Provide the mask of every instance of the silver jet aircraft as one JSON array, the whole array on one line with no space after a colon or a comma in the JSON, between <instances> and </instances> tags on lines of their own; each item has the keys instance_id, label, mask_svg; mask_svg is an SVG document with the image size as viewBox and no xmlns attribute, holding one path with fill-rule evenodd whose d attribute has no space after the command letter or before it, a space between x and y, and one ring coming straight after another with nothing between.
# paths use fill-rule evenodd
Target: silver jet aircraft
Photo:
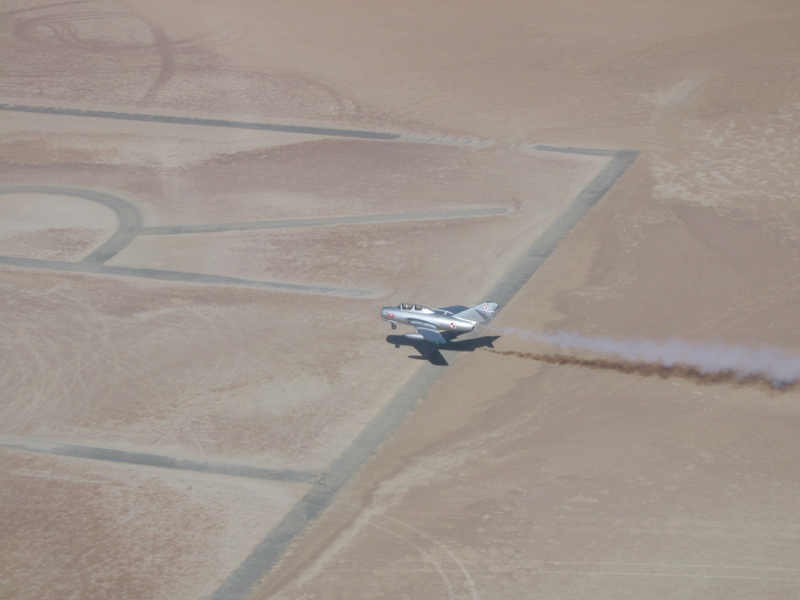
<instances>
[{"instance_id":1,"label":"silver jet aircraft","mask_svg":"<svg viewBox=\"0 0 800 600\"><path fill-rule=\"evenodd\" d=\"M493 317L498 305L494 303L484 303L471 308L463 306L455 306L433 309L416 304L402 303L395 307L382 307L380 316L391 323L392 329L396 329L397 324L407 324L416 328L417 333L406 333L404 337L414 340L425 340L437 344L445 344L457 336L472 331L476 325L490 321Z\"/></svg>"}]
</instances>

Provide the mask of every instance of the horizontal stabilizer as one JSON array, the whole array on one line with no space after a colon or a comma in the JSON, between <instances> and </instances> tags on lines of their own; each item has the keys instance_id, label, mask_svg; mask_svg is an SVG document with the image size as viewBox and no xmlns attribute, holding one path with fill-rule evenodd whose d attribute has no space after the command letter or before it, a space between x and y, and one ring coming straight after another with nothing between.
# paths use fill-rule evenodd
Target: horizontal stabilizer
<instances>
[{"instance_id":1,"label":"horizontal stabilizer","mask_svg":"<svg viewBox=\"0 0 800 600\"><path fill-rule=\"evenodd\" d=\"M470 308L453 316L470 321L474 323L482 323L490 321L494 318L494 313L498 306L496 303L484 303L471 308Z\"/></svg>"},{"instance_id":2,"label":"horizontal stabilizer","mask_svg":"<svg viewBox=\"0 0 800 600\"><path fill-rule=\"evenodd\" d=\"M433 343L442 344L448 343L447 341L436 329L430 328L421 327L417 327L417 331L428 341Z\"/></svg>"},{"instance_id":3,"label":"horizontal stabilizer","mask_svg":"<svg viewBox=\"0 0 800 600\"><path fill-rule=\"evenodd\" d=\"M475 310L484 320L485 321L489 321L493 319L494 315L494 313L490 311L484 310L480 308L476 308Z\"/></svg>"}]
</instances>

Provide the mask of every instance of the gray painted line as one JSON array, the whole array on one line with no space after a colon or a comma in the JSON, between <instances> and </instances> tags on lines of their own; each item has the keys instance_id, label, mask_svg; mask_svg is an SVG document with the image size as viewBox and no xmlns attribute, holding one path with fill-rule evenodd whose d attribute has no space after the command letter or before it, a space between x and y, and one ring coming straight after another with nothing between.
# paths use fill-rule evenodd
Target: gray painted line
<instances>
[{"instance_id":1,"label":"gray painted line","mask_svg":"<svg viewBox=\"0 0 800 600\"><path fill-rule=\"evenodd\" d=\"M558 245L571 231L588 211L591 207L595 205L635 161L640 152L632 150L622 150L617 152L602 171L597 175L539 237L533 245L495 285L486 297L503 306L507 305L538 268L552 253Z\"/></svg>"},{"instance_id":2,"label":"gray painted line","mask_svg":"<svg viewBox=\"0 0 800 600\"><path fill-rule=\"evenodd\" d=\"M316 480L318 474L304 471L271 469L240 465L231 465L184 459L152 454L132 452L106 448L57 443L45 441L3 437L0 441L0 447L12 448L53 455L147 466L255 479L311 484Z\"/></svg>"},{"instance_id":3,"label":"gray painted line","mask_svg":"<svg viewBox=\"0 0 800 600\"><path fill-rule=\"evenodd\" d=\"M11 193L34 193L69 196L81 198L102 204L114 212L117 217L119 224L115 233L98 248L80 262L101 264L116 255L136 237L142 225L142 218L136 207L127 201L107 193L87 189L64 186L32 185L0 186L0 194Z\"/></svg>"},{"instance_id":4,"label":"gray painted line","mask_svg":"<svg viewBox=\"0 0 800 600\"><path fill-rule=\"evenodd\" d=\"M493 139L461 136L449 136L409 133L411 134L403 134L397 141L409 143L416 143L438 145L446 145L466 147L488 147L495 143Z\"/></svg>"},{"instance_id":5,"label":"gray painted line","mask_svg":"<svg viewBox=\"0 0 800 600\"><path fill-rule=\"evenodd\" d=\"M597 149L562 146L557 146L538 144L533 145L519 145L520 149L527 150L533 149L533 150L549 152L575 154L589 156L615 156L621 152L629 152L625 150Z\"/></svg>"},{"instance_id":6,"label":"gray painted line","mask_svg":"<svg viewBox=\"0 0 800 600\"><path fill-rule=\"evenodd\" d=\"M335 496L350 477L387 441L444 372L442 368L424 363L370 422L333 464L329 471L321 475L308 492L255 548L243 563L229 575L212 596L213 600L246 600L251 589L282 559L287 548L331 505ZM487 297L505 306L532 276L538 268L583 217L603 196L636 159L639 151L623 150L614 153L612 159L533 244L521 259L494 287ZM450 360L451 365L457 356Z\"/></svg>"},{"instance_id":7,"label":"gray painted line","mask_svg":"<svg viewBox=\"0 0 800 600\"><path fill-rule=\"evenodd\" d=\"M82 260L76 262L5 256L0 256L0 265L65 271L98 273L169 281L246 287L278 291L366 299L379 298L383 293L373 290L336 286L260 280L178 271L106 265L102 264L117 254L124 248L141 232L142 218L137 208L129 202L106 193L80 188L64 186L18 185L0 187L0 193L38 193L73 196L97 202L111 209L117 216L119 223L118 229L104 244Z\"/></svg>"},{"instance_id":8,"label":"gray painted line","mask_svg":"<svg viewBox=\"0 0 800 600\"><path fill-rule=\"evenodd\" d=\"M309 284L261 280L254 280L241 278L195 273L131 267L102 265L97 272L108 274L146 278L164 281L171 281L247 287L277 291L342 297L362 299L372 299L381 297L384 293L374 290L315 284Z\"/></svg>"},{"instance_id":9,"label":"gray painted line","mask_svg":"<svg viewBox=\"0 0 800 600\"><path fill-rule=\"evenodd\" d=\"M100 272L102 265L91 263L61 261L8 256L0 256L0 265L4 265L28 268L47 269L51 270L81 272L90 272L95 273Z\"/></svg>"},{"instance_id":10,"label":"gray painted line","mask_svg":"<svg viewBox=\"0 0 800 600\"><path fill-rule=\"evenodd\" d=\"M416 406L419 400L444 372L441 368L427 364L422 366L366 426L328 471L320 476L311 489L284 517L256 547L240 566L232 572L210 598L214 600L242 600L248 597L249 590L257 583L279 562L288 546L306 530L329 506L338 492L352 474L356 472L394 432Z\"/></svg>"},{"instance_id":11,"label":"gray painted line","mask_svg":"<svg viewBox=\"0 0 800 600\"><path fill-rule=\"evenodd\" d=\"M400 138L401 134L356 130L306 126L287 125L217 119L172 116L148 114L62 108L9 104L0 103L0 110L18 112L99 118L134 121L232 128L237 129L273 131L281 132L381 140L396 140Z\"/></svg>"},{"instance_id":12,"label":"gray painted line","mask_svg":"<svg viewBox=\"0 0 800 600\"><path fill-rule=\"evenodd\" d=\"M144 227L139 231L140 235L169 235L195 233L210 233L231 231L280 229L287 228L319 227L406 222L448 219L470 218L503 215L512 211L507 207L492 207L486 208L384 214L338 217L262 221L231 223L168 226Z\"/></svg>"},{"instance_id":13,"label":"gray painted line","mask_svg":"<svg viewBox=\"0 0 800 600\"><path fill-rule=\"evenodd\" d=\"M382 296L382 292L373 290L348 287L249 279L198 273L107 265L88 262L74 262L34 259L18 257L0 256L0 265L65 271L94 273L143 278L167 281L244 287L286 292L332 296L360 299L374 299Z\"/></svg>"}]
</instances>

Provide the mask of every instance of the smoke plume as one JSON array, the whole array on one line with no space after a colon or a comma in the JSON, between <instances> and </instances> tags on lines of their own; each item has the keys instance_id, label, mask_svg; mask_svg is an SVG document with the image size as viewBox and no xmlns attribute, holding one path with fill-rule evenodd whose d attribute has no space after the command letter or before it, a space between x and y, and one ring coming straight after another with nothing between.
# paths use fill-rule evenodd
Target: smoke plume
<instances>
[{"instance_id":1,"label":"smoke plume","mask_svg":"<svg viewBox=\"0 0 800 600\"><path fill-rule=\"evenodd\" d=\"M494 350L498 353L558 364L569 364L591 368L611 370L645 376L680 377L706 383L767 384L774 388L785 389L800 380L800 355L781 348L766 346L752 347L719 343L695 343L682 341L674 338L664 341L591 337L565 331L543 332L512 328L497 331L502 334L544 343L555 347L562 351L583 351L617 356L618 360L580 358L565 354L506 352Z\"/></svg>"}]
</instances>

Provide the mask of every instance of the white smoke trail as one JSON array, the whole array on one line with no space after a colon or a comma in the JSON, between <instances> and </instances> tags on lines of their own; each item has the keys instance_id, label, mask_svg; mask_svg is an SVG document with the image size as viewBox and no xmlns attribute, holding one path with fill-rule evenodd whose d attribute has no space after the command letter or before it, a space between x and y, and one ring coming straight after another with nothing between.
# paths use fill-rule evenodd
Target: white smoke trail
<instances>
[{"instance_id":1,"label":"white smoke trail","mask_svg":"<svg viewBox=\"0 0 800 600\"><path fill-rule=\"evenodd\" d=\"M764 345L753 347L737 344L687 342L674 338L663 341L632 339L615 339L607 337L591 337L565 331L543 332L514 328L498 329L498 333L548 344L564 350L580 350L615 355L625 361L658 364L670 368L681 365L696 369L700 374L732 373L739 377L760 377L768 380L777 386L789 385L800 378L800 355L782 348Z\"/></svg>"}]
</instances>

